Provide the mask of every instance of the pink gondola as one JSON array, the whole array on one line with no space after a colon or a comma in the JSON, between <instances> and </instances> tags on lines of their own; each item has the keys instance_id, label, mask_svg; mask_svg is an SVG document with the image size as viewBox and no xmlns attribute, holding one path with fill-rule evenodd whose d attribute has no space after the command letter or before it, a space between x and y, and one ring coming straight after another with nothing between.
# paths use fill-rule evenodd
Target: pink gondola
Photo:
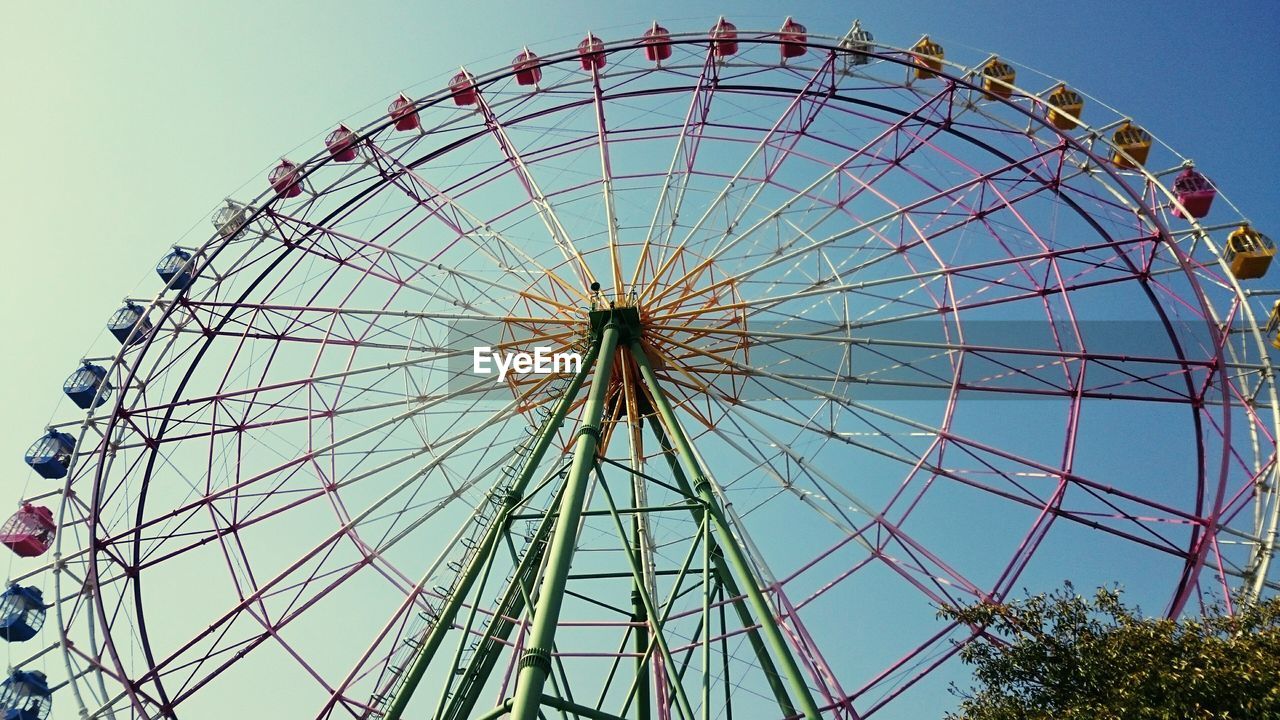
<instances>
[{"instance_id":1,"label":"pink gondola","mask_svg":"<svg viewBox=\"0 0 1280 720\"><path fill-rule=\"evenodd\" d=\"M597 37L589 33L578 46L578 52L583 70L602 69L606 64L606 57L604 53L604 42Z\"/></svg>"},{"instance_id":2,"label":"pink gondola","mask_svg":"<svg viewBox=\"0 0 1280 720\"><path fill-rule=\"evenodd\" d=\"M1209 212L1213 201L1216 195L1216 191L1208 179L1193 168L1188 167L1176 177L1172 187L1178 201L1192 218L1204 218ZM1188 219L1176 205L1172 211L1175 216Z\"/></svg>"},{"instance_id":3,"label":"pink gondola","mask_svg":"<svg viewBox=\"0 0 1280 720\"><path fill-rule=\"evenodd\" d=\"M403 131L417 130L420 126L418 112L412 100L403 94L399 94L388 106L388 116L394 121L396 130Z\"/></svg>"},{"instance_id":4,"label":"pink gondola","mask_svg":"<svg viewBox=\"0 0 1280 720\"><path fill-rule=\"evenodd\" d=\"M294 198L302 193L301 180L297 165L283 158L280 163L271 171L268 179L272 189L285 198Z\"/></svg>"},{"instance_id":5,"label":"pink gondola","mask_svg":"<svg viewBox=\"0 0 1280 720\"><path fill-rule=\"evenodd\" d=\"M449 85L455 104L459 106L467 106L476 105L478 98L477 90L473 77L463 69L451 79Z\"/></svg>"},{"instance_id":6,"label":"pink gondola","mask_svg":"<svg viewBox=\"0 0 1280 720\"><path fill-rule=\"evenodd\" d=\"M8 547L16 554L22 557L34 557L46 553L55 537L56 527L51 511L47 508L26 503L0 529L0 543Z\"/></svg>"},{"instance_id":7,"label":"pink gondola","mask_svg":"<svg viewBox=\"0 0 1280 720\"><path fill-rule=\"evenodd\" d=\"M725 57L737 54L739 45L736 26L721 17L710 32L714 52L717 57Z\"/></svg>"},{"instance_id":8,"label":"pink gondola","mask_svg":"<svg viewBox=\"0 0 1280 720\"><path fill-rule=\"evenodd\" d=\"M788 17L779 32L779 36L781 40L781 55L783 60L803 56L807 51L807 29L799 23Z\"/></svg>"},{"instance_id":9,"label":"pink gondola","mask_svg":"<svg viewBox=\"0 0 1280 720\"><path fill-rule=\"evenodd\" d=\"M526 48L513 59L512 66L518 84L524 86L535 85L541 80L542 74L538 56Z\"/></svg>"},{"instance_id":10,"label":"pink gondola","mask_svg":"<svg viewBox=\"0 0 1280 720\"><path fill-rule=\"evenodd\" d=\"M354 160L356 156L356 150L355 146L356 138L355 134L344 125L341 124L326 137L325 145L334 161L339 162L348 162Z\"/></svg>"},{"instance_id":11,"label":"pink gondola","mask_svg":"<svg viewBox=\"0 0 1280 720\"><path fill-rule=\"evenodd\" d=\"M672 48L670 42L670 33L666 28L659 25L655 21L650 29L644 33L642 42L645 48L645 54L647 59L652 62L659 62L669 59L672 54Z\"/></svg>"}]
</instances>

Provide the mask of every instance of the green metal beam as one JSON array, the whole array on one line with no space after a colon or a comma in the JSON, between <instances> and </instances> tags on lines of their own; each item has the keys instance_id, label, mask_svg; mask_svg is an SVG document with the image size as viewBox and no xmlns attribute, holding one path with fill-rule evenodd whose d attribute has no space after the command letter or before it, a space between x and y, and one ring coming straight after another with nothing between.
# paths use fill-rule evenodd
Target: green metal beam
<instances>
[{"instance_id":1,"label":"green metal beam","mask_svg":"<svg viewBox=\"0 0 1280 720\"><path fill-rule=\"evenodd\" d=\"M571 702L551 695L543 695L541 702L550 707L571 713L576 717L587 718L591 720L625 720L618 716L603 712L590 707Z\"/></svg>"},{"instance_id":2,"label":"green metal beam","mask_svg":"<svg viewBox=\"0 0 1280 720\"><path fill-rule=\"evenodd\" d=\"M598 351L593 359L596 370L590 389L575 447L574 456L559 509L559 517L549 547L547 564L537 601L527 647L520 660L511 713L512 720L535 720L538 716L545 683L551 668L551 654L568 575L576 545L578 528L586 492L595 463L606 396L620 333L620 327L611 319L605 323L600 336Z\"/></svg>"},{"instance_id":3,"label":"green metal beam","mask_svg":"<svg viewBox=\"0 0 1280 720\"><path fill-rule=\"evenodd\" d=\"M632 600L634 631L635 669L637 684L636 720L649 720L652 715L650 704L650 664L647 650L649 642L647 625L648 619L642 595L648 589L646 584L651 576L646 573L648 566L645 555L645 529L643 514L636 512L631 515L633 564L641 569L640 577L636 579L632 592ZM641 472L643 467L643 453L640 444L639 426L631 429L631 461L634 471ZM644 497L642 482L638 476L632 476L632 508L640 508ZM638 418L630 417L631 422L644 422Z\"/></svg>"},{"instance_id":4,"label":"green metal beam","mask_svg":"<svg viewBox=\"0 0 1280 720\"><path fill-rule=\"evenodd\" d=\"M471 716L476 703L500 656L500 649L508 640L527 604L528 597L542 564L554 520L548 515L543 517L533 537L511 574L511 579L484 634L462 674L459 684L448 699L448 705L436 716L438 720L465 720ZM558 502L563 492L562 487L553 500ZM509 535L506 544L512 545Z\"/></svg>"},{"instance_id":5,"label":"green metal beam","mask_svg":"<svg viewBox=\"0 0 1280 720\"><path fill-rule=\"evenodd\" d=\"M711 556L716 578L730 597L736 598L732 603L741 625L747 629L747 637L763 673L784 716L794 715L795 709L786 687L786 683L779 673L757 628L751 609L743 598L737 583L725 562L723 552L715 551ZM670 467L674 480L683 493L692 498L695 494L660 423L651 423L651 428ZM701 523L703 512L700 506L688 506L695 522Z\"/></svg>"},{"instance_id":6,"label":"green metal beam","mask_svg":"<svg viewBox=\"0 0 1280 720\"><path fill-rule=\"evenodd\" d=\"M702 501L720 537L719 547L735 573L744 579L745 590L765 640L776 655L783 674L790 683L798 701L802 715L809 720L818 720L820 716L817 706L796 662L782 634L772 610L760 589L750 565L736 540L712 491L711 484L660 385L638 337L632 337L630 345L631 354L639 369L654 406L675 443L676 448L693 475L693 490Z\"/></svg>"},{"instance_id":7,"label":"green metal beam","mask_svg":"<svg viewBox=\"0 0 1280 720\"><path fill-rule=\"evenodd\" d=\"M593 340L582 365L547 419L527 456L522 470L512 483L499 516L490 523L475 554L437 615L433 626L419 647L413 663L384 715L384 720L400 720L411 698L470 591L472 586L488 564L488 560L505 528L507 518L522 499L523 494L562 424L573 402L601 351L600 341Z\"/></svg>"}]
</instances>

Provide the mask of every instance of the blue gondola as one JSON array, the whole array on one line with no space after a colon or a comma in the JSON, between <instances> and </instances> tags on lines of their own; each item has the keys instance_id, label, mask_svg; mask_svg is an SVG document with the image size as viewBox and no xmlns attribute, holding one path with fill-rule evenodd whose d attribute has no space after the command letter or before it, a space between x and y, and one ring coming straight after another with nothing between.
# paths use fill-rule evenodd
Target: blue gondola
<instances>
[{"instance_id":1,"label":"blue gondola","mask_svg":"<svg viewBox=\"0 0 1280 720\"><path fill-rule=\"evenodd\" d=\"M154 269L167 286L179 291L187 289L191 285L193 278L189 262L192 257L190 253L179 248L174 248L171 252L164 256Z\"/></svg>"},{"instance_id":2,"label":"blue gondola","mask_svg":"<svg viewBox=\"0 0 1280 720\"><path fill-rule=\"evenodd\" d=\"M69 376L64 383L63 392L78 406L83 409L88 409L101 406L109 397L113 387L106 378L108 372L100 366L85 361L84 364Z\"/></svg>"},{"instance_id":3,"label":"blue gondola","mask_svg":"<svg viewBox=\"0 0 1280 720\"><path fill-rule=\"evenodd\" d=\"M138 344L146 339L152 327L151 323L145 316L145 308L128 301L123 307L116 311L108 322L107 327L116 339L123 344Z\"/></svg>"},{"instance_id":4,"label":"blue gondola","mask_svg":"<svg viewBox=\"0 0 1280 720\"><path fill-rule=\"evenodd\" d=\"M10 642L24 642L34 637L45 622L47 607L44 603L41 591L33 586L23 587L13 582L0 596L0 637Z\"/></svg>"},{"instance_id":5,"label":"blue gondola","mask_svg":"<svg viewBox=\"0 0 1280 720\"><path fill-rule=\"evenodd\" d=\"M32 444L25 455L25 462L41 476L48 479L59 479L66 476L75 444L75 438L69 434L50 429L47 433Z\"/></svg>"},{"instance_id":6,"label":"blue gondola","mask_svg":"<svg viewBox=\"0 0 1280 720\"><path fill-rule=\"evenodd\" d=\"M3 720L45 720L50 714L52 702L50 690L44 673L37 671L27 671L15 670L0 686L0 709Z\"/></svg>"}]
</instances>

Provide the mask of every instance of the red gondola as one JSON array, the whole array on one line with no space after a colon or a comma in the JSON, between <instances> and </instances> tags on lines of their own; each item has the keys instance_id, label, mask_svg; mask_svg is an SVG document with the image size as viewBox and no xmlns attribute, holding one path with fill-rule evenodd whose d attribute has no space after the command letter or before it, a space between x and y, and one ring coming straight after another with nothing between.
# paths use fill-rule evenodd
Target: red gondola
<instances>
[{"instance_id":1,"label":"red gondola","mask_svg":"<svg viewBox=\"0 0 1280 720\"><path fill-rule=\"evenodd\" d=\"M348 162L354 160L356 156L355 141L355 134L344 125L341 124L326 137L325 145L331 156L337 162Z\"/></svg>"},{"instance_id":2,"label":"red gondola","mask_svg":"<svg viewBox=\"0 0 1280 720\"><path fill-rule=\"evenodd\" d=\"M779 33L781 41L781 55L784 60L802 56L807 52L807 28L788 16Z\"/></svg>"},{"instance_id":3,"label":"red gondola","mask_svg":"<svg viewBox=\"0 0 1280 720\"><path fill-rule=\"evenodd\" d=\"M604 42L597 37L589 33L578 46L578 52L583 70L602 69L606 64L606 58L604 52Z\"/></svg>"},{"instance_id":4,"label":"red gondola","mask_svg":"<svg viewBox=\"0 0 1280 720\"><path fill-rule=\"evenodd\" d=\"M0 529L0 543L8 547L16 554L22 557L34 557L45 553L49 548L55 536L56 526L51 512L48 508L25 503Z\"/></svg>"},{"instance_id":5,"label":"red gondola","mask_svg":"<svg viewBox=\"0 0 1280 720\"><path fill-rule=\"evenodd\" d=\"M541 80L542 74L538 56L526 47L513 59L512 66L518 84L524 86L535 85Z\"/></svg>"},{"instance_id":6,"label":"red gondola","mask_svg":"<svg viewBox=\"0 0 1280 720\"><path fill-rule=\"evenodd\" d=\"M717 57L727 57L737 53L739 45L737 38L736 27L722 16L710 32L714 52Z\"/></svg>"},{"instance_id":7,"label":"red gondola","mask_svg":"<svg viewBox=\"0 0 1280 720\"><path fill-rule=\"evenodd\" d=\"M653 62L660 62L670 58L672 54L672 48L670 44L670 34L667 29L659 25L655 21L650 29L644 33L642 42L645 48L646 59Z\"/></svg>"},{"instance_id":8,"label":"red gondola","mask_svg":"<svg viewBox=\"0 0 1280 720\"><path fill-rule=\"evenodd\" d=\"M283 158L280 163L269 174L269 182L272 188L283 197L288 198L296 197L302 193L301 181L297 165Z\"/></svg>"},{"instance_id":9,"label":"red gondola","mask_svg":"<svg viewBox=\"0 0 1280 720\"><path fill-rule=\"evenodd\" d=\"M476 105L478 98L477 89L474 80L467 71L462 70L450 80L449 87L453 94L453 99L456 105L461 106Z\"/></svg>"},{"instance_id":10,"label":"red gondola","mask_svg":"<svg viewBox=\"0 0 1280 720\"><path fill-rule=\"evenodd\" d=\"M388 105L388 115L394 121L396 130L403 131L417 130L420 126L418 112L412 100L402 93Z\"/></svg>"}]
</instances>

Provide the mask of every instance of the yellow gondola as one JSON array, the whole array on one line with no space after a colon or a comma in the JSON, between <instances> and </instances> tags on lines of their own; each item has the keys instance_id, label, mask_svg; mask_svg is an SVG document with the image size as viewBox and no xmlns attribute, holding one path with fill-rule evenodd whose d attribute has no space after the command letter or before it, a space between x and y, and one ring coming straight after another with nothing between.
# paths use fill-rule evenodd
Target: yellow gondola
<instances>
[{"instance_id":1,"label":"yellow gondola","mask_svg":"<svg viewBox=\"0 0 1280 720\"><path fill-rule=\"evenodd\" d=\"M915 75L916 79L926 79L935 77L941 70L944 57L944 50L942 46L931 40L926 34L911 50L915 55L913 59L916 66Z\"/></svg>"},{"instance_id":2,"label":"yellow gondola","mask_svg":"<svg viewBox=\"0 0 1280 720\"><path fill-rule=\"evenodd\" d=\"M1223 254L1224 260L1228 263L1230 271L1237 279L1242 280L1261 278L1266 274L1276 250L1274 243L1266 236L1244 224L1230 234Z\"/></svg>"},{"instance_id":3,"label":"yellow gondola","mask_svg":"<svg viewBox=\"0 0 1280 720\"><path fill-rule=\"evenodd\" d=\"M1059 84L1050 94L1047 99L1049 106L1047 114L1048 121L1059 129L1068 130L1076 128L1079 124L1075 118L1079 117L1084 106L1083 98L1076 92L1068 88L1063 84Z\"/></svg>"},{"instance_id":4,"label":"yellow gondola","mask_svg":"<svg viewBox=\"0 0 1280 720\"><path fill-rule=\"evenodd\" d=\"M1113 143L1118 151L1112 154L1112 162L1120 168L1135 169L1142 165L1146 162L1152 143L1152 136L1142 128L1126 120L1113 134ZM1122 155L1121 150L1129 156Z\"/></svg>"},{"instance_id":5,"label":"yellow gondola","mask_svg":"<svg viewBox=\"0 0 1280 720\"><path fill-rule=\"evenodd\" d=\"M1270 338L1271 345L1280 351L1280 300L1277 300L1273 306L1263 333Z\"/></svg>"},{"instance_id":6,"label":"yellow gondola","mask_svg":"<svg viewBox=\"0 0 1280 720\"><path fill-rule=\"evenodd\" d=\"M1000 98L1009 98L1012 93L1012 86L1015 81L1016 75L1012 66L998 58L993 57L984 64L981 70L983 81L984 96L989 100Z\"/></svg>"}]
</instances>

